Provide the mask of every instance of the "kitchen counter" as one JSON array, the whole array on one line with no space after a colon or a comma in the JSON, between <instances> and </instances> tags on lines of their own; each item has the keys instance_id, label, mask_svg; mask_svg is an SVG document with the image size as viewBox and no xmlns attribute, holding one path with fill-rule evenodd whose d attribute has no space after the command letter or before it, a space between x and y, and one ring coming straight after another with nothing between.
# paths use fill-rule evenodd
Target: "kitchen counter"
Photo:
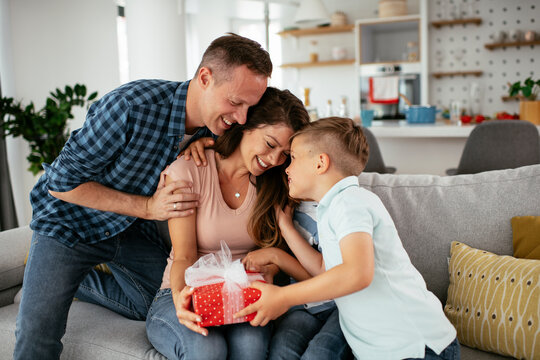
<instances>
[{"instance_id":1,"label":"kitchen counter","mask_svg":"<svg viewBox=\"0 0 540 360\"><path fill-rule=\"evenodd\" d=\"M409 124L404 120L375 120L370 128L373 134L377 137L390 137L399 138L403 137L407 138L411 137L430 138L467 138L475 125L468 124L462 125L454 125L439 121L434 124Z\"/></svg>"},{"instance_id":2,"label":"kitchen counter","mask_svg":"<svg viewBox=\"0 0 540 360\"><path fill-rule=\"evenodd\" d=\"M375 120L369 128L377 139L384 160L387 166L395 166L398 174L421 174L446 175L446 169L457 167L467 139L475 125L451 125L441 121L434 124L407 124L405 120L391 120L379 121ZM538 127L540 133L540 126Z\"/></svg>"}]
</instances>

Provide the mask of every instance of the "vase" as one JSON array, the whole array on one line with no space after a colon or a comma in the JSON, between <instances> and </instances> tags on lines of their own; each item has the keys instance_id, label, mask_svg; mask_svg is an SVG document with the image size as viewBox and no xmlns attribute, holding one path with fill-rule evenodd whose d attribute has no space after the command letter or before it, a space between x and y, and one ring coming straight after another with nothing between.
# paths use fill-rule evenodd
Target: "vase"
<instances>
[{"instance_id":1,"label":"vase","mask_svg":"<svg viewBox=\"0 0 540 360\"><path fill-rule=\"evenodd\" d=\"M521 100L520 103L520 119L529 121L537 125L540 125L540 100L528 101Z\"/></svg>"}]
</instances>

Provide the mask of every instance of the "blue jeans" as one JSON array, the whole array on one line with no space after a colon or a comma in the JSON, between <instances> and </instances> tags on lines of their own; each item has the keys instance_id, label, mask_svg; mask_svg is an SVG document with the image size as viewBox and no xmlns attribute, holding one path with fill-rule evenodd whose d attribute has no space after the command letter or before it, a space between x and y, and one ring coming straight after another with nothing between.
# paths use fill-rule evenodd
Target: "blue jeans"
<instances>
[{"instance_id":1,"label":"blue jeans","mask_svg":"<svg viewBox=\"0 0 540 360\"><path fill-rule=\"evenodd\" d=\"M312 314L302 308L298 307L293 308L276 320L276 328L271 342L269 360L316 359L320 360L325 359L331 360L352 358L352 353L347 343L341 330L339 322L338 310L336 306L316 314Z\"/></svg>"},{"instance_id":2,"label":"blue jeans","mask_svg":"<svg viewBox=\"0 0 540 360\"><path fill-rule=\"evenodd\" d=\"M243 323L219 326L209 328L208 336L203 336L190 330L178 321L170 289L163 289L158 291L148 314L146 322L147 335L154 348L170 360L175 359L195 360L193 359L209 360L229 359L233 360L240 359L266 360L268 346L271 334L271 329L269 325L262 327L254 327L247 323Z\"/></svg>"},{"instance_id":3,"label":"blue jeans","mask_svg":"<svg viewBox=\"0 0 540 360\"><path fill-rule=\"evenodd\" d=\"M61 243L54 238L34 233L24 276L22 297L16 324L16 339L14 359L59 359L63 347L61 340L65 332L68 312L74 296L82 300L102 305L132 319L144 320L154 295L160 285L168 254L164 246L144 237L133 226L113 238L94 244L77 244L72 248ZM99 273L92 269L95 265L107 262L113 275Z\"/></svg>"},{"instance_id":4,"label":"blue jeans","mask_svg":"<svg viewBox=\"0 0 540 360\"><path fill-rule=\"evenodd\" d=\"M438 356L433 350L426 346L425 355L424 360L460 360L460 345L458 341L457 337L441 352ZM405 359L408 360L422 360L419 358L415 359Z\"/></svg>"}]
</instances>

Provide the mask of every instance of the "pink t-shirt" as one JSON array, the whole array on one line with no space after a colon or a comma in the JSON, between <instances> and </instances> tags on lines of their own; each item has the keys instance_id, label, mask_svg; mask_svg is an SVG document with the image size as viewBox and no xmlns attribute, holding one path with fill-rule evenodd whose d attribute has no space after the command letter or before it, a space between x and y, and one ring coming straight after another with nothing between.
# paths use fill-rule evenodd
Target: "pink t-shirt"
<instances>
[{"instance_id":1,"label":"pink t-shirt","mask_svg":"<svg viewBox=\"0 0 540 360\"><path fill-rule=\"evenodd\" d=\"M214 150L208 149L205 151L208 164L204 167L197 167L193 160L186 161L183 156L175 161L165 170L165 174L175 180L182 180L191 181L193 185L191 191L199 194L199 205L197 209L196 228L198 252L199 257L210 253L214 253L220 250L220 241L224 240L230 249L234 260L241 258L256 247L254 242L248 233L247 226L249 217L255 204L256 192L255 186L250 183L248 187L248 191L242 205L236 209L231 209L226 203L222 195L218 175ZM163 275L161 289L170 288L170 273L174 256L174 250L172 250L168 259L168 263Z\"/></svg>"}]
</instances>

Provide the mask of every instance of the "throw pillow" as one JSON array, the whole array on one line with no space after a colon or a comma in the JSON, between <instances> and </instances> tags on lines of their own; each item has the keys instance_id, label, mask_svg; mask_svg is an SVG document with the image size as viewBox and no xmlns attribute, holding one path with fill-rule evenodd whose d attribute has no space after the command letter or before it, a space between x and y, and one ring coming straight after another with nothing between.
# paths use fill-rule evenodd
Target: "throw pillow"
<instances>
[{"instance_id":1,"label":"throw pillow","mask_svg":"<svg viewBox=\"0 0 540 360\"><path fill-rule=\"evenodd\" d=\"M450 276L450 284L448 290L448 298L444 310L446 315L456 328L460 343L475 348L521 359L532 359L540 353L540 264L540 260L518 259L508 256L501 256L485 251L472 248L462 243L452 242L449 270Z\"/></svg>"},{"instance_id":2,"label":"throw pillow","mask_svg":"<svg viewBox=\"0 0 540 360\"><path fill-rule=\"evenodd\" d=\"M511 219L513 234L513 251L514 257L520 258L540 260L540 216L516 216Z\"/></svg>"}]
</instances>

